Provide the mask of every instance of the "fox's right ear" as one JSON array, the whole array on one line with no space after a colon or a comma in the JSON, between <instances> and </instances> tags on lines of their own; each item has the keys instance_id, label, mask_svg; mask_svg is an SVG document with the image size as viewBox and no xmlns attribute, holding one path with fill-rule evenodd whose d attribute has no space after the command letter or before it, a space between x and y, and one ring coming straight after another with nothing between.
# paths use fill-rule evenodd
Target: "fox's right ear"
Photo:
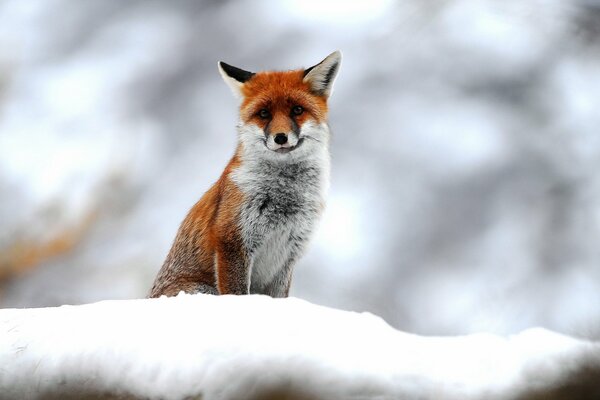
<instances>
[{"instance_id":1,"label":"fox's right ear","mask_svg":"<svg viewBox=\"0 0 600 400\"><path fill-rule=\"evenodd\" d=\"M218 64L219 71L225 82L230 88L234 94L238 99L243 97L241 89L244 83L253 77L256 73L249 72L220 61Z\"/></svg>"}]
</instances>

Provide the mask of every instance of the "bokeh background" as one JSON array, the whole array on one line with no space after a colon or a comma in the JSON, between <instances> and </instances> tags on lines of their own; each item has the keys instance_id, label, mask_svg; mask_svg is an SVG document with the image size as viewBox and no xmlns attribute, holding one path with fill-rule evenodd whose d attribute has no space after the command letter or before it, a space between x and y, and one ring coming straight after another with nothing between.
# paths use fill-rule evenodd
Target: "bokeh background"
<instances>
[{"instance_id":1,"label":"bokeh background","mask_svg":"<svg viewBox=\"0 0 600 400\"><path fill-rule=\"evenodd\" d=\"M249 70L310 67L338 48L345 54L330 103L332 131L332 183L327 211L308 253L297 265L291 294L322 305L379 314L396 328L422 334L459 334L478 331L510 333L536 325L579 336L600 337L600 1L339 0L237 1L4 0L0 4L0 307L35 307L145 297L185 213L219 175L235 148L236 102L216 70L218 59Z\"/></svg>"}]
</instances>

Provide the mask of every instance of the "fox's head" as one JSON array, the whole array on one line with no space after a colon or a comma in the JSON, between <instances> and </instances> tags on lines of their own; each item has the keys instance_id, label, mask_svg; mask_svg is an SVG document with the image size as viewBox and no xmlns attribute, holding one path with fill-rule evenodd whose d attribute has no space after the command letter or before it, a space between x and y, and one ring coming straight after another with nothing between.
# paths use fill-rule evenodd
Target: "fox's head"
<instances>
[{"instance_id":1,"label":"fox's head","mask_svg":"<svg viewBox=\"0 0 600 400\"><path fill-rule=\"evenodd\" d=\"M269 157L282 158L289 154L299 155L308 154L317 147L327 148L329 132L326 124L327 114L327 100L331 93L333 84L341 62L341 53L336 51L317 64L309 68L287 71L269 71L253 73L219 61L219 70L224 80L241 101L240 110L240 139L243 146L251 152L265 152Z\"/></svg>"}]
</instances>

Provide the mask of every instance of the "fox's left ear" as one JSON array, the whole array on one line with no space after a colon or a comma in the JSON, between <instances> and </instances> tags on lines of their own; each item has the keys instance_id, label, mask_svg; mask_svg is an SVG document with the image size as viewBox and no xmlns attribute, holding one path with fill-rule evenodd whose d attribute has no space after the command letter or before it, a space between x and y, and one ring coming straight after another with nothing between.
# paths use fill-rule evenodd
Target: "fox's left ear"
<instances>
[{"instance_id":1,"label":"fox's left ear","mask_svg":"<svg viewBox=\"0 0 600 400\"><path fill-rule=\"evenodd\" d=\"M225 82L230 88L236 97L241 98L243 97L241 87L242 89L243 84L253 77L256 73L249 72L220 61L218 64L219 71Z\"/></svg>"},{"instance_id":2,"label":"fox's left ear","mask_svg":"<svg viewBox=\"0 0 600 400\"><path fill-rule=\"evenodd\" d=\"M332 91L333 84L341 63L341 58L342 56L340 51L335 51L329 55L321 62L305 70L303 81L309 83L313 92L318 95L326 97L329 97Z\"/></svg>"}]
</instances>

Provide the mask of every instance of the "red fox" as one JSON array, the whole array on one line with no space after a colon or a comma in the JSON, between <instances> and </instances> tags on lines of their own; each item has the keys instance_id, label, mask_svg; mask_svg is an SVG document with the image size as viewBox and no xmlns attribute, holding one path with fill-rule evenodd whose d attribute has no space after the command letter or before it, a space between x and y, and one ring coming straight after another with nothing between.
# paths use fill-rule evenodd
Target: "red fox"
<instances>
[{"instance_id":1,"label":"red fox","mask_svg":"<svg viewBox=\"0 0 600 400\"><path fill-rule=\"evenodd\" d=\"M224 80L241 101L238 127L238 145L234 155L218 180L192 208L182 223L166 259L156 278L149 297L172 296L180 292L218 294L265 294L275 297L288 297L293 266L303 252L323 210L328 187L330 166L329 145L330 134L327 122L328 107L327 102L341 62L341 53L336 51L311 68L288 71L272 71L252 73L219 61L218 68Z\"/></svg>"}]
</instances>

